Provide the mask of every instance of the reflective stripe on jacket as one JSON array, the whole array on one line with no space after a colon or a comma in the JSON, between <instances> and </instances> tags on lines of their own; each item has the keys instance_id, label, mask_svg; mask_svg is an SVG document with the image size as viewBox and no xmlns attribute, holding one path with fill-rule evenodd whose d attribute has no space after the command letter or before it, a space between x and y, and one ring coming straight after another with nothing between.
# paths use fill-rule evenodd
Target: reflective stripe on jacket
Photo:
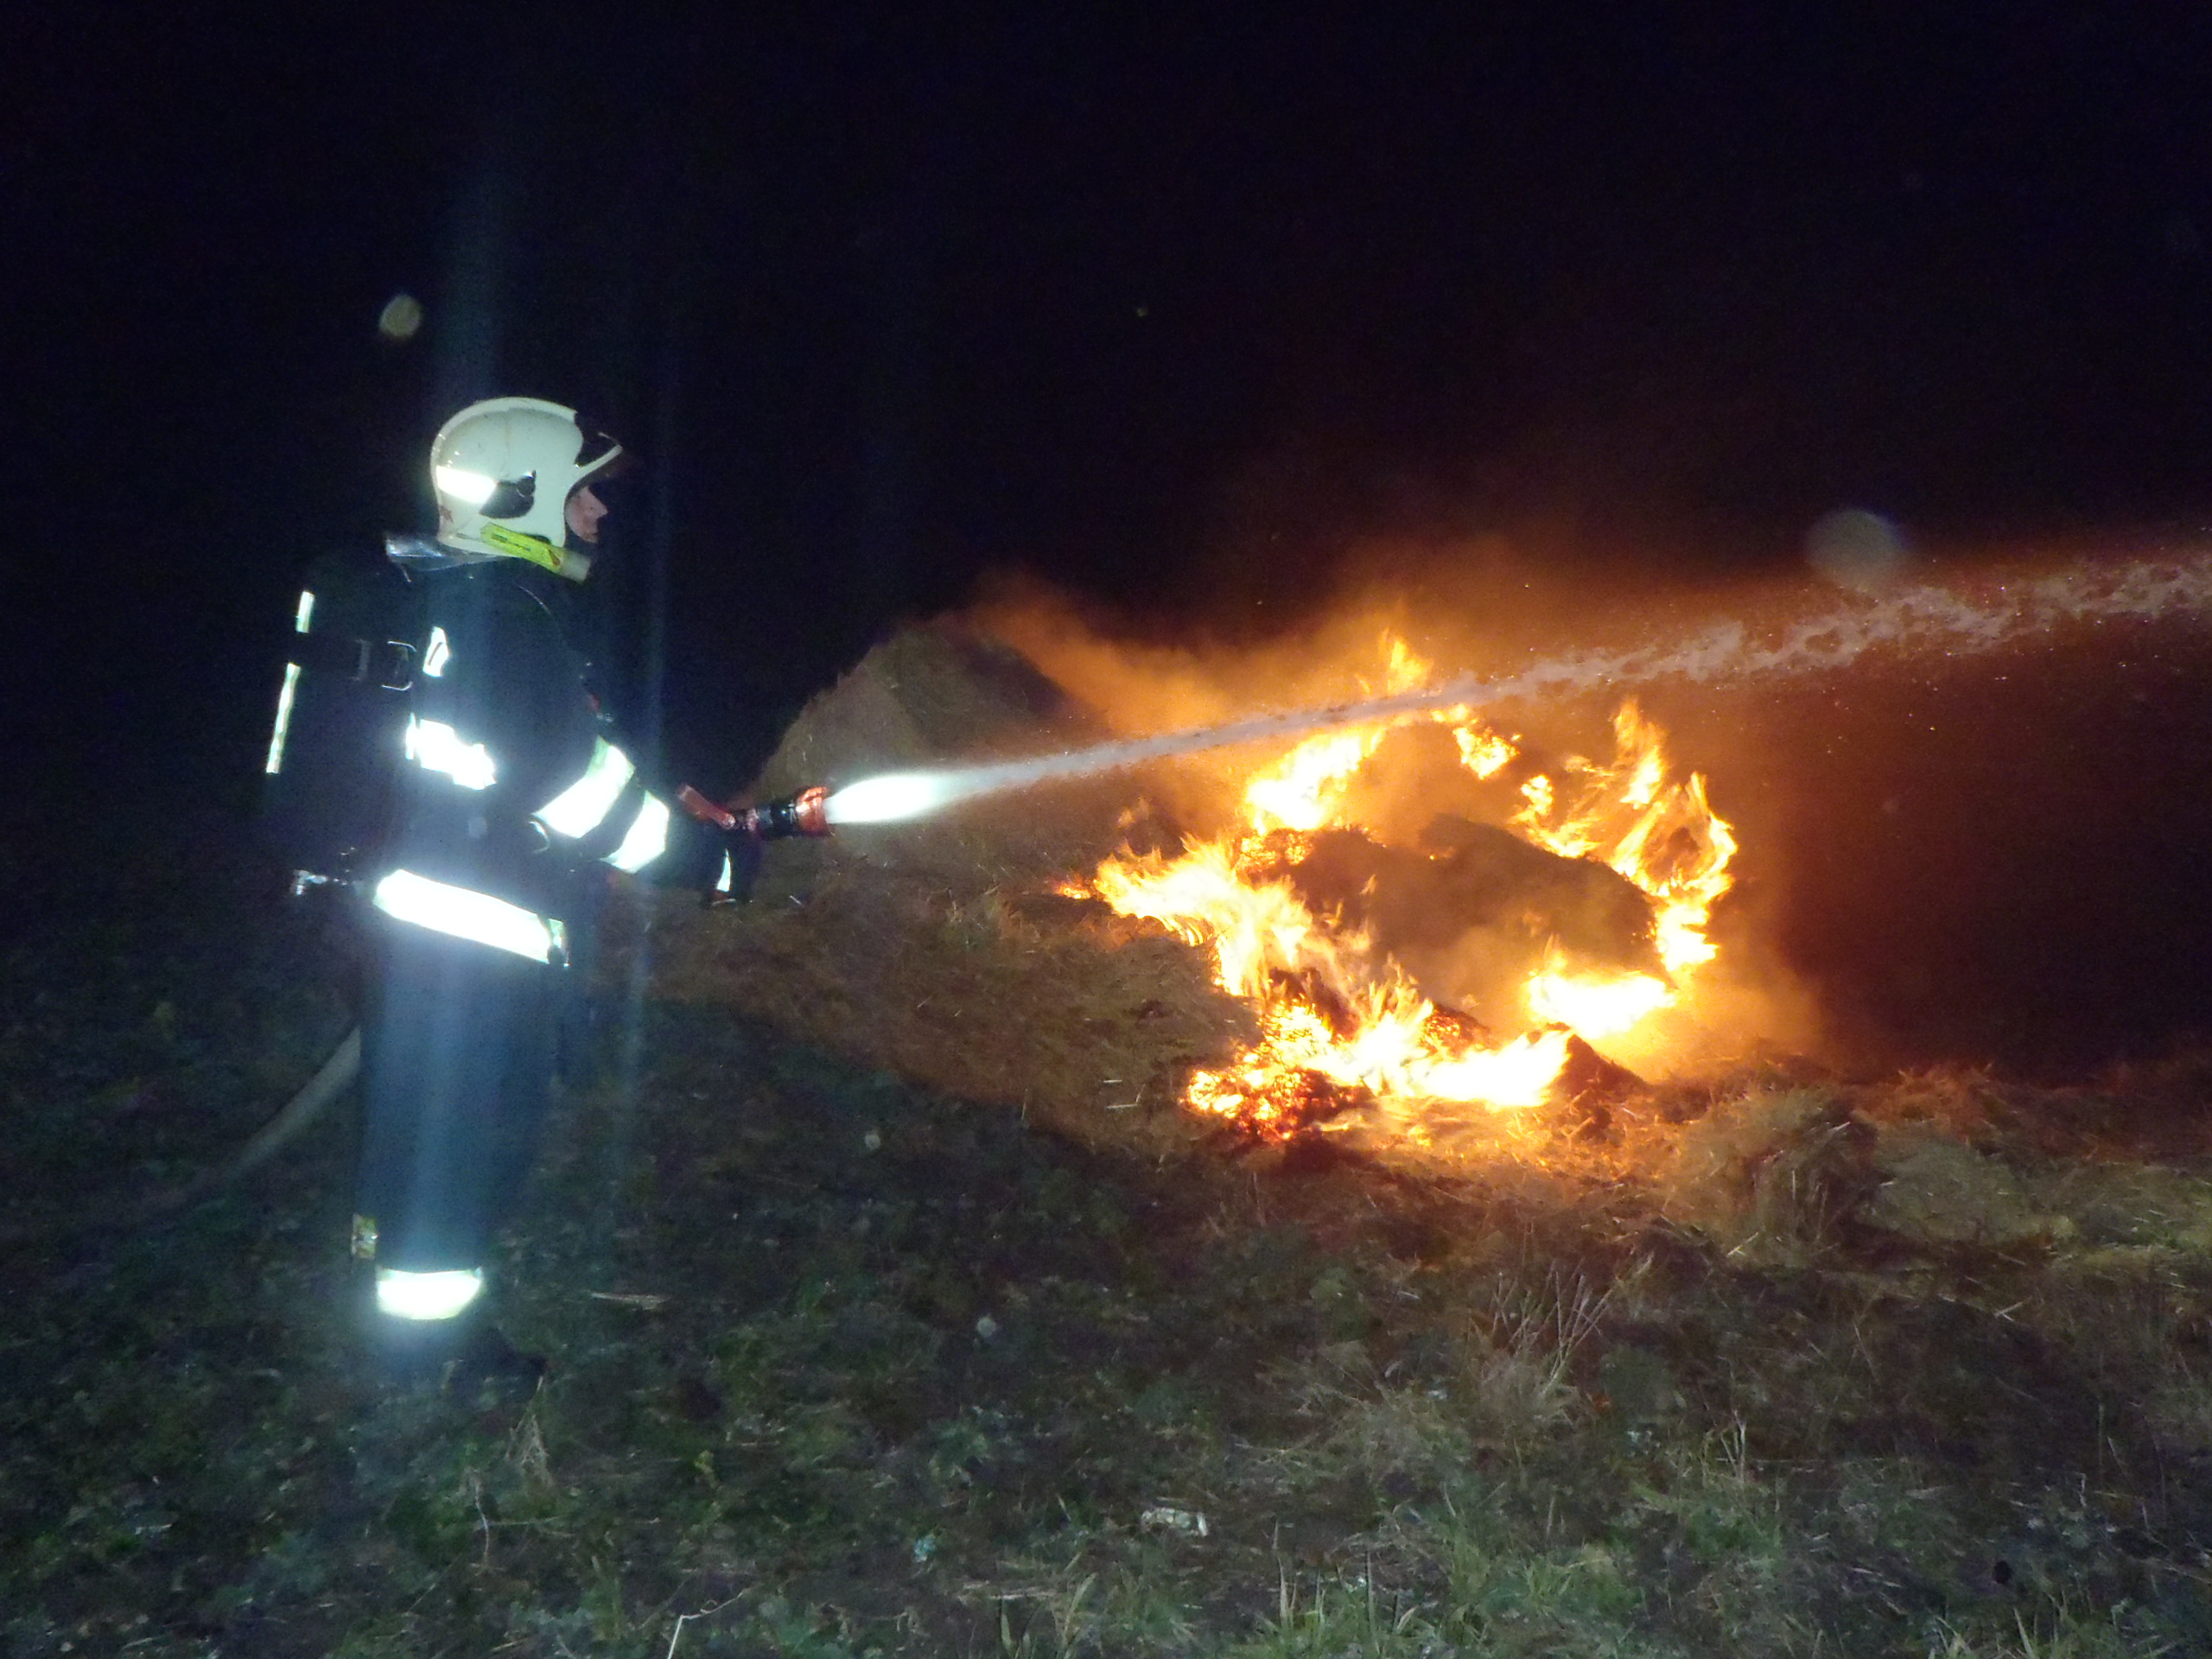
<instances>
[{"instance_id":1,"label":"reflective stripe on jacket","mask_svg":"<svg viewBox=\"0 0 2212 1659\"><path fill-rule=\"evenodd\" d=\"M547 961L561 960L560 926L582 912L596 867L610 866L664 885L710 886L722 865L722 838L652 793L584 683L587 665L564 639L557 609L573 597L555 577L504 559L412 575L423 589L429 626L404 734L398 818L385 861L391 895L378 887L378 906L403 919Z\"/></svg>"}]
</instances>

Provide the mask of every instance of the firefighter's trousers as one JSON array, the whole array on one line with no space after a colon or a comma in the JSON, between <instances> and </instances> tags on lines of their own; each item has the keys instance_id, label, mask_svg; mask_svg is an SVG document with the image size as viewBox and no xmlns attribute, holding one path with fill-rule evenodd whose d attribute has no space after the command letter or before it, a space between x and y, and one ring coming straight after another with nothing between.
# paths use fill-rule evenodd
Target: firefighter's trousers
<instances>
[{"instance_id":1,"label":"firefighter's trousers","mask_svg":"<svg viewBox=\"0 0 2212 1659\"><path fill-rule=\"evenodd\" d=\"M483 944L387 919L365 1051L365 1122L357 1211L373 1230L377 1266L409 1274L483 1268L494 1230L506 1218L531 1168L550 1090L558 1027L562 969Z\"/></svg>"}]
</instances>

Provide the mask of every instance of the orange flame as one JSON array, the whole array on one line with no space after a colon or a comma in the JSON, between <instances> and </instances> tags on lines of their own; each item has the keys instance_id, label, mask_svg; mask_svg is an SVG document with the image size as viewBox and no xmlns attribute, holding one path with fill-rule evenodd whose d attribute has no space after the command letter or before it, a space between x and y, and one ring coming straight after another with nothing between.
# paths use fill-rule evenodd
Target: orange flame
<instances>
[{"instance_id":1,"label":"orange flame","mask_svg":"<svg viewBox=\"0 0 2212 1659\"><path fill-rule=\"evenodd\" d=\"M1524 805L1511 826L1533 842L1565 857L1596 856L1640 887L1652 899L1658 954L1670 974L1678 976L1713 959L1716 950L1704 931L1713 905L1733 884L1728 868L1738 846L1731 829L1711 808L1703 776L1694 772L1679 783L1671 780L1661 733L1630 699L1615 715L1616 760L1610 766L1576 758L1566 768L1574 780L1572 798L1562 803L1548 776L1535 777L1523 790Z\"/></svg>"},{"instance_id":2,"label":"orange flame","mask_svg":"<svg viewBox=\"0 0 2212 1659\"><path fill-rule=\"evenodd\" d=\"M1643 974L1605 976L1577 975L1548 966L1531 978L1525 991L1530 1011L1541 1020L1567 1026L1588 1039L1618 1036L1637 1026L1645 1016L1673 1001L1674 991L1664 981Z\"/></svg>"},{"instance_id":3,"label":"orange flame","mask_svg":"<svg viewBox=\"0 0 2212 1659\"><path fill-rule=\"evenodd\" d=\"M1383 737L1386 728L1370 727L1321 734L1300 744L1278 766L1255 778L1246 787L1244 799L1250 813L1251 833L1261 836L1277 827L1311 831L1330 823L1349 784Z\"/></svg>"},{"instance_id":4,"label":"orange flame","mask_svg":"<svg viewBox=\"0 0 2212 1659\"><path fill-rule=\"evenodd\" d=\"M1501 1044L1470 1019L1435 1006L1364 935L1315 915L1286 877L1311 832L1338 823L1344 798L1389 729L1382 725L1325 733L1302 741L1251 778L1243 790L1244 828L1189 846L1179 857L1126 854L1101 863L1088 889L1122 914L1154 918L1212 955L1217 982L1255 1007L1261 1034L1226 1066L1192 1072L1183 1095L1187 1107L1265 1134L1290 1134L1366 1101L1388 1103L1397 1118L1418 1125L1422 1102L1467 1103L1508 1113L1540 1106L1558 1086L1573 1039L1617 1039L1679 998L1688 977L1715 954L1705 931L1713 905L1728 889L1735 837L1710 806L1702 776L1673 779L1659 731L1629 702L1615 715L1613 762L1567 761L1564 787L1546 773L1528 779L1512 830L1561 857L1598 857L1639 887L1652 901L1655 942L1669 976L1574 966L1554 946L1523 988L1532 1029ZM1449 727L1464 765L1477 779L1492 779L1520 754L1518 743L1457 708L1423 717ZM1395 690L1421 683L1428 670L1401 640L1386 637L1384 681Z\"/></svg>"}]
</instances>

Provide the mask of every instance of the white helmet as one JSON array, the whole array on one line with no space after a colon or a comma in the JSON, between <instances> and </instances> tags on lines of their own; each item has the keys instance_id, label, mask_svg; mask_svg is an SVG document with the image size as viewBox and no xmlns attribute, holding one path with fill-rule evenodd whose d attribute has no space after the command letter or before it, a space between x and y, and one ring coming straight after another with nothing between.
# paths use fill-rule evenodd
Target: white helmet
<instances>
[{"instance_id":1,"label":"white helmet","mask_svg":"<svg viewBox=\"0 0 2212 1659\"><path fill-rule=\"evenodd\" d=\"M589 571L588 556L567 548L566 504L575 490L607 470L623 452L607 435L588 431L575 410L544 400L512 396L475 403L450 417L435 437L431 455L432 480L440 511L437 541L461 552L522 559L580 582Z\"/></svg>"}]
</instances>

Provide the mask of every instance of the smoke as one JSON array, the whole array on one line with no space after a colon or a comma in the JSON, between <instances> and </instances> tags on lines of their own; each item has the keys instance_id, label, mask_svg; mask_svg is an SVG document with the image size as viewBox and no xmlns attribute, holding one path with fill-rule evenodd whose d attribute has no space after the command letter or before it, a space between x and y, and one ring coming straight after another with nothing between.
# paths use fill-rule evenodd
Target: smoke
<instances>
[{"instance_id":1,"label":"smoke","mask_svg":"<svg viewBox=\"0 0 2212 1659\"><path fill-rule=\"evenodd\" d=\"M1766 681L1834 674L1875 655L1976 657L2074 623L2201 616L2212 607L2212 557L2105 565L2079 564L2049 574L1984 583L1973 594L1934 582L1897 588L1758 630L1736 617L1707 621L1679 637L1622 647L1561 651L1508 669L1454 672L1416 689L1325 699L1345 671L1309 665L1331 659L1329 635L1363 628L1370 662L1376 619L1355 616L1330 625L1294 645L1265 647L1230 665L1206 667L1187 652L1103 645L1050 626L1054 620L1001 613L986 619L1067 688L1124 721L1177 708L1198 710L1198 722L1067 752L917 775L899 792L867 779L831 806L833 819L858 821L852 800L858 790L912 804L866 816L885 818L1046 782L1126 769L1145 762L1262 742L1279 744L1332 728L1403 721L1456 709L1507 711L1567 698L1679 686L1742 688ZM1272 710L1227 716L1236 687L1268 684Z\"/></svg>"},{"instance_id":2,"label":"smoke","mask_svg":"<svg viewBox=\"0 0 2212 1659\"><path fill-rule=\"evenodd\" d=\"M1142 787L1175 828L1217 828L1254 759L1219 746L1285 742L1329 726L1405 721L1356 792L1353 817L1388 840L1410 846L1431 807L1496 823L1515 805L1508 775L1488 804L1451 796L1450 758L1413 741L1433 711L1465 705L1517 738L1534 766L1599 749L1601 720L1624 695L1639 695L1668 731L1678 760L1708 773L1716 806L1743 830L1742 884L1716 915L1722 956L1702 976L1693 1014L1655 1019L1623 1062L1647 1070L1717 1063L1756 1036L1789 1051L1811 1047L1820 1020L1796 964L1815 963L1821 1003L1840 997L1853 1052L1891 1060L2094 1055L2138 1044L2177 1006L2175 992L2143 1004L2130 953L2111 921L2064 912L2070 881L1999 885L2042 866L2045 843L2102 845L2098 870L2103 910L2122 916L2120 879L2133 859L2124 807L2097 808L2104 843L2042 804L2055 786L2076 802L2117 769L2114 711L2134 742L2152 743L2203 654L2198 626L2212 609L2212 558L2202 556L1906 564L1855 524L1814 566L1836 587L1794 579L1696 586L1611 573L1602 583L1568 576L1484 543L1443 560L1394 551L1368 559L1368 581L1319 597L1311 620L1259 643L1133 638L1063 594L1005 588L981 609L981 620L1128 736L1092 748L943 774L974 793L1182 755L1179 765L1145 769ZM1998 955L2032 961L2037 926L2081 951L2072 976L2111 982L2063 1011L2045 986L1975 953L1974 931L2013 941ZM1407 639L1435 671L1410 690L1389 686L1377 643L1386 630ZM2167 870L2194 830L2163 797L2147 868ZM1887 1025L1895 1047L1869 1048Z\"/></svg>"}]
</instances>

